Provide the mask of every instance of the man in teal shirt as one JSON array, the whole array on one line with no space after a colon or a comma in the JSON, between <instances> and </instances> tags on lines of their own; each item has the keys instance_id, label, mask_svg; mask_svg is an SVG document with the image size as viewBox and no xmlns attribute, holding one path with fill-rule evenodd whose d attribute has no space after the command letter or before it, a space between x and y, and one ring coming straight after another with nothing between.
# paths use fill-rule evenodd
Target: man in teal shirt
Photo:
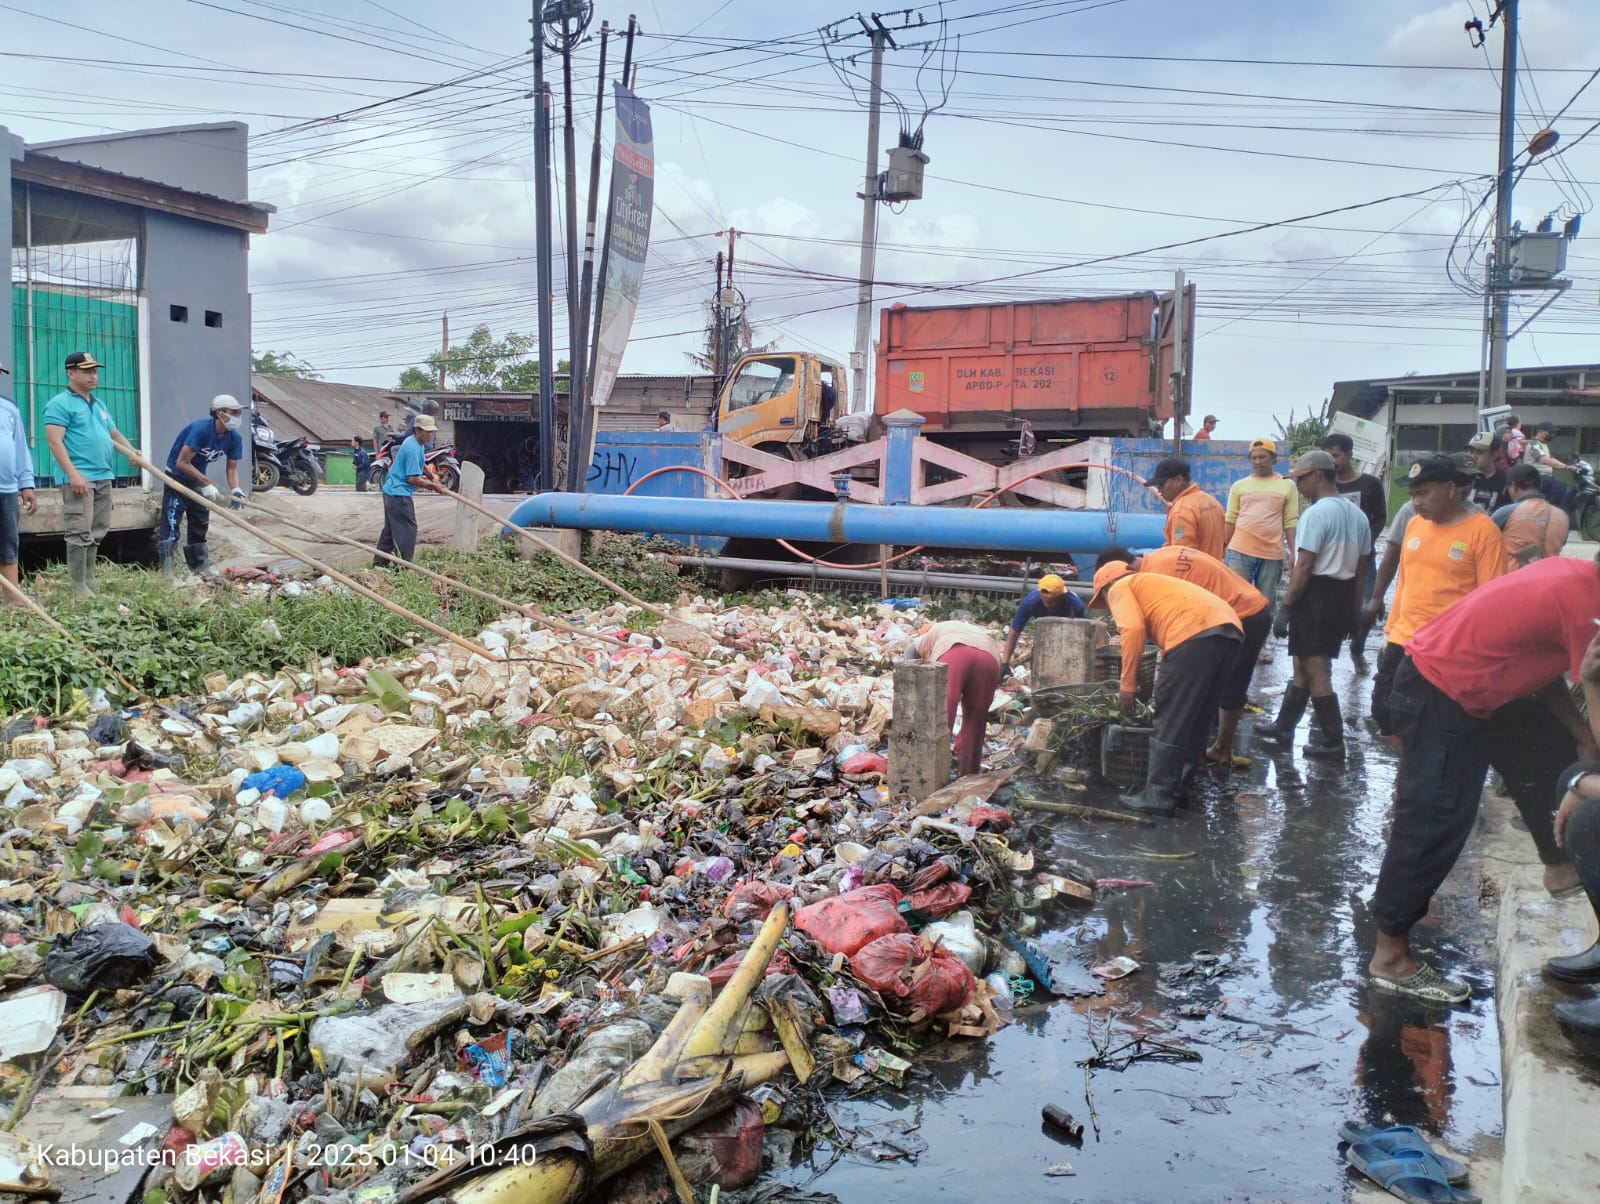
<instances>
[{"instance_id":1,"label":"man in teal shirt","mask_svg":"<svg viewBox=\"0 0 1600 1204\"><path fill-rule=\"evenodd\" d=\"M374 567L385 568L393 563L388 554L396 555L406 562L412 561L417 537L417 531L413 495L417 487L439 491L439 486L427 472L425 461L426 447L434 440L437 423L430 415L416 416L413 431L397 448L390 467L383 477L382 490L385 521L377 545L378 554L374 559Z\"/></svg>"},{"instance_id":2,"label":"man in teal shirt","mask_svg":"<svg viewBox=\"0 0 1600 1204\"><path fill-rule=\"evenodd\" d=\"M62 486L67 557L72 590L78 597L93 597L94 561L98 547L108 533L112 507L114 423L105 405L93 395L99 379L100 364L88 352L76 351L66 357L65 364L69 387L48 402L44 415L46 439L53 458L66 479Z\"/></svg>"}]
</instances>

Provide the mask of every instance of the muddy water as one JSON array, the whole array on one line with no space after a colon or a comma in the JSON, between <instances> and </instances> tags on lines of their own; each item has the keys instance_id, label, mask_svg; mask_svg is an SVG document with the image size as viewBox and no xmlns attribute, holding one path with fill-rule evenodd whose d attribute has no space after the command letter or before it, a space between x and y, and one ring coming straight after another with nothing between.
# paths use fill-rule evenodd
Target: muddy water
<instances>
[{"instance_id":1,"label":"muddy water","mask_svg":"<svg viewBox=\"0 0 1600 1204\"><path fill-rule=\"evenodd\" d=\"M1113 891L1089 911L1051 911L1035 939L1055 952L1077 951L1089 965L1124 954L1143 966L1097 999L1032 1004L991 1040L951 1043L924 1061L931 1075L902 1092L886 1092L835 1108L838 1119L853 1126L907 1121L927 1148L915 1160L876 1161L822 1147L783 1177L848 1201L1013 1200L1178 1201L1343 1201L1355 1182L1338 1155L1336 1130L1340 1120L1392 1118L1437 1132L1458 1149L1476 1149L1500 1132L1499 1057L1484 912L1472 866L1459 866L1416 939L1446 972L1474 985L1472 1002L1459 1009L1429 1008L1369 992L1362 975L1372 936L1364 910L1381 856L1395 763L1391 753L1355 724L1347 764L1336 768L1303 759L1304 722L1293 753L1261 756L1198 807L1148 828L1050 817L1043 830L1054 854L1084 861L1102 876L1151 880L1154 886ZM1112 1045L1143 1034L1194 1050L1200 1062L1135 1061L1124 1070L1096 1069L1086 1085L1081 1061L1094 1055L1108 1026ZM1051 1102L1090 1123L1090 1092L1099 1123L1077 1147L1041 1125L1040 1108ZM1335 678L1349 716L1365 714L1371 681L1350 676L1347 664ZM1201 951L1220 955L1221 972L1178 974ZM1071 793L1057 787L1060 800L1110 804L1110 792ZM1284 655L1257 680L1282 684ZM1045 1174L1060 1163L1071 1164L1070 1177Z\"/></svg>"}]
</instances>

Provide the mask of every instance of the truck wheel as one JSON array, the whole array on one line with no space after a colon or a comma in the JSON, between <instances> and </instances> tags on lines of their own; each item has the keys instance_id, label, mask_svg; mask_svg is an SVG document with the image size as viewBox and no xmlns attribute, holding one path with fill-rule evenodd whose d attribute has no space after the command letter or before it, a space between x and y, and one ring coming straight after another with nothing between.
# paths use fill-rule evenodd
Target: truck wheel
<instances>
[{"instance_id":1,"label":"truck wheel","mask_svg":"<svg viewBox=\"0 0 1600 1204\"><path fill-rule=\"evenodd\" d=\"M279 485L280 475L278 468L271 463L263 460L254 461L252 476L253 492L267 492Z\"/></svg>"}]
</instances>

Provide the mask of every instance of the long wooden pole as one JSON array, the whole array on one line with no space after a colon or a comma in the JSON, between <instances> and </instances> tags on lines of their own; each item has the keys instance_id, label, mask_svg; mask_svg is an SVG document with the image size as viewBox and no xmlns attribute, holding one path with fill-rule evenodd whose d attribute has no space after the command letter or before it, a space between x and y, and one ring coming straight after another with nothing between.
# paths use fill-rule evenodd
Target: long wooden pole
<instances>
[{"instance_id":1,"label":"long wooden pole","mask_svg":"<svg viewBox=\"0 0 1600 1204\"><path fill-rule=\"evenodd\" d=\"M330 540L386 559L398 566L409 569L437 582L481 598L518 613L534 622L552 629L619 647L630 647L625 642L598 633L590 632L561 620L548 617L536 612L533 607L499 596L438 572L348 537L328 532L319 532L259 502L249 501L246 505L307 536L320 540Z\"/></svg>"},{"instance_id":2,"label":"long wooden pole","mask_svg":"<svg viewBox=\"0 0 1600 1204\"><path fill-rule=\"evenodd\" d=\"M497 659L490 651L393 602L344 573L296 549L291 545L264 532L226 506L213 502L169 476L134 448L118 432L112 431L112 438L118 449L131 463L144 467L158 480L189 500L204 506L264 542L336 581L387 610L441 637L467 651L493 662Z\"/></svg>"},{"instance_id":3,"label":"long wooden pole","mask_svg":"<svg viewBox=\"0 0 1600 1204\"><path fill-rule=\"evenodd\" d=\"M21 603L51 628L85 650L92 660L107 672L128 691L131 696L137 696L140 692L132 683L98 655L85 640L57 621L23 590L7 578L0 576L0 583L13 598Z\"/></svg>"},{"instance_id":4,"label":"long wooden pole","mask_svg":"<svg viewBox=\"0 0 1600 1204\"><path fill-rule=\"evenodd\" d=\"M489 518L502 527L509 527L520 537L525 539L540 549L549 552L565 563L600 583L637 606L663 619L672 620L674 616L629 591L625 587L563 552L533 532L510 523L505 517L496 514L471 499L440 485L437 491Z\"/></svg>"}]
</instances>

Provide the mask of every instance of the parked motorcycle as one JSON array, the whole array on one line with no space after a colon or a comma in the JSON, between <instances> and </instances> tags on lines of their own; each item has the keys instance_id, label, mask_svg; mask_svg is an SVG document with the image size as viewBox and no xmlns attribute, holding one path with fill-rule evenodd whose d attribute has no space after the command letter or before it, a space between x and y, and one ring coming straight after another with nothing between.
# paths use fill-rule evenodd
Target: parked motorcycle
<instances>
[{"instance_id":1,"label":"parked motorcycle","mask_svg":"<svg viewBox=\"0 0 1600 1204\"><path fill-rule=\"evenodd\" d=\"M424 463L438 482L448 489L455 491L459 490L461 477L459 460L454 446L435 443L426 450ZM405 436L396 435L391 437L373 458L368 475L369 487L380 490L385 475L391 467L395 453Z\"/></svg>"},{"instance_id":2,"label":"parked motorcycle","mask_svg":"<svg viewBox=\"0 0 1600 1204\"><path fill-rule=\"evenodd\" d=\"M284 482L302 497L314 494L319 484L320 470L314 455L316 449L305 436L280 441L264 418L252 409L252 435L254 458L252 485L254 492L265 492Z\"/></svg>"},{"instance_id":3,"label":"parked motorcycle","mask_svg":"<svg viewBox=\"0 0 1600 1204\"><path fill-rule=\"evenodd\" d=\"M1572 530L1588 541L1600 541L1600 483L1596 479L1592 466L1587 461L1576 461L1572 466L1574 477L1573 493L1566 506Z\"/></svg>"}]
</instances>

